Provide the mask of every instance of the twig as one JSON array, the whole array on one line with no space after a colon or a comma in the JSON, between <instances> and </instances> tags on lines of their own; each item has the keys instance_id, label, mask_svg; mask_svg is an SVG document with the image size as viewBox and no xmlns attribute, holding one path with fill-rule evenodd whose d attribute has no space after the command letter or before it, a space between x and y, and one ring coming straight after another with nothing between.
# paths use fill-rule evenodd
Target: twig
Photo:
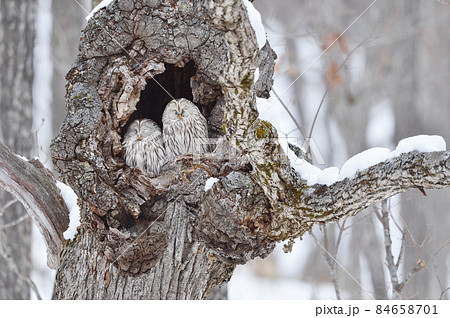
<instances>
[{"instance_id":1,"label":"twig","mask_svg":"<svg viewBox=\"0 0 450 318\"><path fill-rule=\"evenodd\" d=\"M372 293L365 289L361 284L351 273L347 271L345 267L340 264L335 257L334 257L326 250L324 246L321 245L318 239L314 236L312 232L310 232L310 234L316 244L320 249L321 253L327 253L329 257L333 259L336 264L361 288L362 292L363 290L372 300L376 300L375 299L372 295Z\"/></svg>"},{"instance_id":2,"label":"twig","mask_svg":"<svg viewBox=\"0 0 450 318\"><path fill-rule=\"evenodd\" d=\"M406 276L403 281L402 286L402 288L407 285L409 281L413 278L415 274L421 270L426 267L426 265L424 261L420 259L419 259L416 265L417 266L414 266Z\"/></svg>"},{"instance_id":3,"label":"twig","mask_svg":"<svg viewBox=\"0 0 450 318\"><path fill-rule=\"evenodd\" d=\"M403 259L405 248L406 236L406 232L400 225L397 221L395 217L391 214L390 216L392 220L397 228L402 234L401 244L399 253L396 264L397 269L398 269ZM390 199L389 201L389 211L391 211L391 205L392 201Z\"/></svg>"},{"instance_id":4,"label":"twig","mask_svg":"<svg viewBox=\"0 0 450 318\"><path fill-rule=\"evenodd\" d=\"M396 264L396 267L399 268L400 264L402 261L404 257L405 247L406 236L404 231L402 231L402 238L401 245L398 257Z\"/></svg>"},{"instance_id":5,"label":"twig","mask_svg":"<svg viewBox=\"0 0 450 318\"><path fill-rule=\"evenodd\" d=\"M342 225L338 223L339 231L338 237L336 243L335 256L337 256L338 251L343 235L344 231L350 227L345 227L346 220L345 219L342 223Z\"/></svg>"},{"instance_id":6,"label":"twig","mask_svg":"<svg viewBox=\"0 0 450 318\"><path fill-rule=\"evenodd\" d=\"M415 274L427 266L425 261L419 259L417 263L409 272L405 277L402 282L399 282L398 275L399 264L401 263L404 253L405 231L402 231L402 244L398 259L396 263L394 263L394 259L392 251L392 242L390 232L389 220L390 208L388 208L387 200L382 200L381 215L376 206L374 206L375 214L382 224L384 231L384 235L386 258L386 265L388 268L390 275L393 292L392 297L394 299L401 299L402 290L415 275ZM445 246L449 244L448 240L447 243L438 248L431 257L433 257ZM398 227L400 226L396 223L395 223Z\"/></svg>"},{"instance_id":7,"label":"twig","mask_svg":"<svg viewBox=\"0 0 450 318\"><path fill-rule=\"evenodd\" d=\"M280 96L278 95L274 89L275 88L272 88L272 92L273 92L275 96L279 101L285 110L286 110L290 117L293 121L299 132L302 133L300 124L297 121L295 117L291 112L287 106L282 100Z\"/></svg>"},{"instance_id":8,"label":"twig","mask_svg":"<svg viewBox=\"0 0 450 318\"><path fill-rule=\"evenodd\" d=\"M22 280L31 288L36 295L37 299L40 300L42 299L36 285L35 284L29 277L22 274L22 273L13 259L6 251L5 246L6 245L4 240L0 240L0 252L0 256L1 256L5 259L7 263L9 268Z\"/></svg>"},{"instance_id":9,"label":"twig","mask_svg":"<svg viewBox=\"0 0 450 318\"><path fill-rule=\"evenodd\" d=\"M45 118L42 118L40 126L33 132L35 137L36 149L36 154L39 159L41 161L40 154L39 137L38 137L40 129L41 129L45 122Z\"/></svg>"},{"instance_id":10,"label":"twig","mask_svg":"<svg viewBox=\"0 0 450 318\"><path fill-rule=\"evenodd\" d=\"M389 214L390 210L388 209L387 200L383 200L381 203L381 219L384 231L384 241L385 249L386 257L385 255L387 265L389 272L392 286L393 290L393 296L392 294L393 299L400 299L402 291L403 285L399 283L398 274L397 275L398 268L395 263L392 251L392 243L390 231L389 218Z\"/></svg>"},{"instance_id":11,"label":"twig","mask_svg":"<svg viewBox=\"0 0 450 318\"><path fill-rule=\"evenodd\" d=\"M28 219L29 217L29 215L28 214L24 214L24 215L9 223L5 224L1 226L0 225L0 230L3 230L8 228L11 227L15 226Z\"/></svg>"},{"instance_id":12,"label":"twig","mask_svg":"<svg viewBox=\"0 0 450 318\"><path fill-rule=\"evenodd\" d=\"M437 267L433 259L434 270L436 274L436 278L438 282L439 286L441 289L441 294L439 298L439 300L442 300L445 294L449 289L450 291L450 286L444 289L443 285L437 271Z\"/></svg>"},{"instance_id":13,"label":"twig","mask_svg":"<svg viewBox=\"0 0 450 318\"><path fill-rule=\"evenodd\" d=\"M352 54L359 48L364 45L368 43L373 39L370 38L360 43L350 51L347 55L345 59L340 65L333 75L333 76L329 82L320 102L314 117L308 137L308 138L312 138L313 129L314 129L316 121L317 121L318 115L323 105L325 99L331 87L331 84L334 80L343 67L345 66L349 59Z\"/></svg>"},{"instance_id":14,"label":"twig","mask_svg":"<svg viewBox=\"0 0 450 318\"><path fill-rule=\"evenodd\" d=\"M18 202L18 200L14 198L15 199L13 199L9 201L5 204L3 206L0 210L0 216L3 216L4 213L9 207Z\"/></svg>"},{"instance_id":15,"label":"twig","mask_svg":"<svg viewBox=\"0 0 450 318\"><path fill-rule=\"evenodd\" d=\"M341 300L340 290L337 278L336 263L337 247L336 248L334 255L331 255L326 226L321 226L322 229L324 234L324 245L322 250L325 251L321 253L324 257L328 266L328 268L332 281L335 291L337 300ZM313 235L313 237L317 244L318 240Z\"/></svg>"}]
</instances>

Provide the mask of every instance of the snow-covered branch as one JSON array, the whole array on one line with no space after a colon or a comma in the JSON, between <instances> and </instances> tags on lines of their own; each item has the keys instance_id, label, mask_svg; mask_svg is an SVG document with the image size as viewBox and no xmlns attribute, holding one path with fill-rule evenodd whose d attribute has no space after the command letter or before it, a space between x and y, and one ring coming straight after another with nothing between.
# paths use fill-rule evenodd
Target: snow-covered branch
<instances>
[{"instance_id":1,"label":"snow-covered branch","mask_svg":"<svg viewBox=\"0 0 450 318\"><path fill-rule=\"evenodd\" d=\"M278 230L275 234L285 238L298 236L311 228L312 224L338 220L354 215L374 203L410 189L437 189L450 186L450 151L426 152L412 151L392 158L359 171L351 178L347 178L329 185L316 184L308 187L304 179L297 185L285 185L288 199L283 203L282 212L278 214Z\"/></svg>"},{"instance_id":2,"label":"snow-covered branch","mask_svg":"<svg viewBox=\"0 0 450 318\"><path fill-rule=\"evenodd\" d=\"M63 232L67 229L69 222L69 213L52 174L37 160L32 160L28 161L14 154L0 141L0 186L13 195L21 202L38 227L41 233L44 237L47 248L47 263L49 267L56 268L59 259L59 255L64 243Z\"/></svg>"},{"instance_id":3,"label":"snow-covered branch","mask_svg":"<svg viewBox=\"0 0 450 318\"><path fill-rule=\"evenodd\" d=\"M313 206L317 207L319 211L326 211L335 210L335 216L349 213L353 214L365 208L373 203L387 198L410 189L439 189L450 185L450 151L430 152L425 152L413 151L399 156L375 165L357 173L355 177L338 182L328 187L314 187L312 192L306 191L306 202ZM316 217L328 220L327 213L319 212Z\"/></svg>"}]
</instances>

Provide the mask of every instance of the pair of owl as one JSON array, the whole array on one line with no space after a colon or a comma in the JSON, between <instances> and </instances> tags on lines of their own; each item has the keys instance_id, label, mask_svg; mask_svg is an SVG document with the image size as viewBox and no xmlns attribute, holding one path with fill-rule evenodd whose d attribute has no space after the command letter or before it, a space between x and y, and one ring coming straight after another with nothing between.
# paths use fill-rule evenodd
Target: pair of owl
<instances>
[{"instance_id":1,"label":"pair of owl","mask_svg":"<svg viewBox=\"0 0 450 318\"><path fill-rule=\"evenodd\" d=\"M155 122L150 119L137 119L131 123L126 132L122 143L124 151L125 163L132 168L138 167L142 169L155 174L159 174L162 165L180 155L204 153L208 148L208 128L206 119L201 113L195 104L184 98L173 100L166 105L162 118L163 132Z\"/></svg>"}]
</instances>

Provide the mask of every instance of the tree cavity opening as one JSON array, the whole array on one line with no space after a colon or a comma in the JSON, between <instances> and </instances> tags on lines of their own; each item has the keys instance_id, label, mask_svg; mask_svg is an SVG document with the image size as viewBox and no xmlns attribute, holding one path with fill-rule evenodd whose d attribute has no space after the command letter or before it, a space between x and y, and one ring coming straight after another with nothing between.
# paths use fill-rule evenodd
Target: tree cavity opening
<instances>
[{"instance_id":1,"label":"tree cavity opening","mask_svg":"<svg viewBox=\"0 0 450 318\"><path fill-rule=\"evenodd\" d=\"M162 125L162 114L167 103L173 99L186 98L192 101L193 97L190 84L190 79L197 73L197 68L194 61L190 61L183 67L178 67L173 64L169 64L165 63L165 71L161 74L157 75L153 78L147 78L145 90L141 91L140 99L136 106L137 110L132 114L128 122L130 123L137 119L144 118L149 118L153 120L161 127Z\"/></svg>"}]
</instances>

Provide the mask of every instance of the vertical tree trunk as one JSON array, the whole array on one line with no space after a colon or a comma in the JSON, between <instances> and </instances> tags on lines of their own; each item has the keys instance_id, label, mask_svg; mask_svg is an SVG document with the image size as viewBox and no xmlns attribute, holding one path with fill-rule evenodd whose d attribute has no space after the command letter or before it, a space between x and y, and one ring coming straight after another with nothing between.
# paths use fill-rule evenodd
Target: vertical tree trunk
<instances>
[{"instance_id":1,"label":"vertical tree trunk","mask_svg":"<svg viewBox=\"0 0 450 318\"><path fill-rule=\"evenodd\" d=\"M121 140L128 124L136 118L150 118L161 125L162 110L170 99L184 97L195 102L209 122L212 136L223 135L224 94L221 88L227 62L231 60L238 65L240 87L233 91L249 91L253 75L248 73L248 65L260 63L261 75L254 88L257 93L270 89L274 55L266 54L259 62L256 41L248 36L255 36L242 2L220 3L222 7L235 9L231 17L240 32L238 41L247 41L243 49L249 49L247 63L238 63L243 52L234 52L234 58L227 58L227 39L214 23L211 16L224 11L213 9L218 2L182 0L176 3L138 0L115 1L97 12L85 28L77 60L67 76L66 99L68 113L59 134L52 142L53 161L63 180L74 188L80 199L82 224L76 237L63 251L56 278L55 299L206 299L211 290L229 279L236 265L258 256L266 256L275 246L267 234L270 227L269 204L261 188L248 176L249 168L246 156L229 157L227 151L204 155L199 167L190 159L182 158L163 167L160 177L151 176L138 169L132 169L124 164ZM208 192L204 184L211 175L221 178ZM265 45L268 54L271 46Z\"/></svg>"},{"instance_id":2,"label":"vertical tree trunk","mask_svg":"<svg viewBox=\"0 0 450 318\"><path fill-rule=\"evenodd\" d=\"M150 259L136 267L127 258L134 254L137 246L143 252L153 244L159 244L156 240L151 242L143 236L142 241L137 240L135 246L130 246L129 250L123 250L122 256L115 254L111 248L102 249L91 231L83 231L72 247L66 249L60 266L65 270L58 272L54 299L201 299L206 297L216 282L229 279L234 269L234 265L224 263L217 259L204 244L196 242L192 239L192 228L189 224L193 219L182 198L179 202L169 205L162 222L148 228L154 232L154 228L163 227L169 228L167 247L160 259L153 265L154 261ZM119 271L116 266L118 262L122 269L132 269L135 273ZM159 243L164 244L164 237L157 236ZM150 269L144 273L138 272ZM77 288L67 288L74 285Z\"/></svg>"},{"instance_id":3,"label":"vertical tree trunk","mask_svg":"<svg viewBox=\"0 0 450 318\"><path fill-rule=\"evenodd\" d=\"M24 1L18 1L0 0L0 7L0 111L1 115L0 126L0 138L13 150L18 154L29 157L31 153L33 143L32 122L33 55L35 32L35 10L36 4L34 0ZM1 191L0 198L0 299L30 299L30 286L21 278L29 276L30 268L30 220L24 217L26 213L21 204L17 202L7 207L8 203L12 203L13 197ZM21 219L25 220L11 226L12 223Z\"/></svg>"},{"instance_id":4,"label":"vertical tree trunk","mask_svg":"<svg viewBox=\"0 0 450 318\"><path fill-rule=\"evenodd\" d=\"M85 10L89 11L91 7L90 0L71 1L68 9L69 2L53 0L52 5L53 28L52 29L52 59L53 65L52 88L52 106L51 121L53 134L52 137L56 135L65 116L64 98L65 82L65 76L68 70L75 59L77 54L77 49L82 30L86 24L85 18L87 14Z\"/></svg>"}]
</instances>

